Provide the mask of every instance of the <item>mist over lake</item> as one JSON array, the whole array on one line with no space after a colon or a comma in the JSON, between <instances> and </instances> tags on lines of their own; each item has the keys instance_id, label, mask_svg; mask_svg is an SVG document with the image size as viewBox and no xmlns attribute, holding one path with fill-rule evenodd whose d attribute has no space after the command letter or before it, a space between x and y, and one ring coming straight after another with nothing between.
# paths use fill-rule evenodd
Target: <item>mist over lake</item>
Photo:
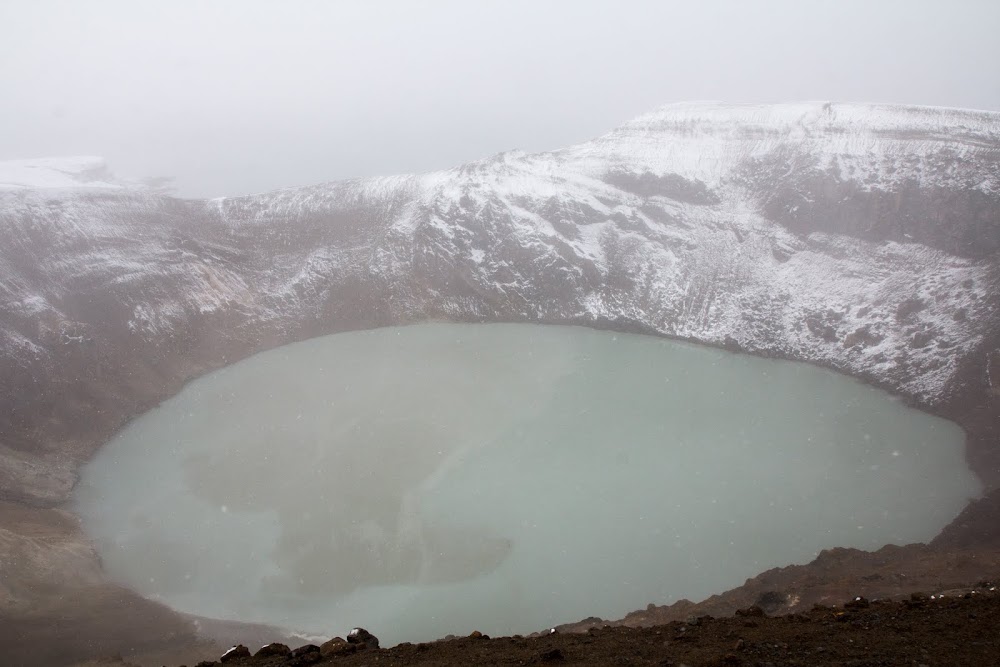
<instances>
[{"instance_id":1,"label":"mist over lake","mask_svg":"<svg viewBox=\"0 0 1000 667\"><path fill-rule=\"evenodd\" d=\"M804 364L762 359L663 339L563 326L425 324L332 335L277 348L202 377L122 430L84 469L72 505L97 543L108 574L144 594L194 614L259 621L316 631L359 624L378 628L383 641L419 641L476 629L493 634L529 632L588 613L614 618L649 602L704 598L771 567L811 560L820 549L845 545L868 549L931 539L981 488L963 460L963 432L955 424L906 407L900 400L850 378Z\"/></svg>"}]
</instances>

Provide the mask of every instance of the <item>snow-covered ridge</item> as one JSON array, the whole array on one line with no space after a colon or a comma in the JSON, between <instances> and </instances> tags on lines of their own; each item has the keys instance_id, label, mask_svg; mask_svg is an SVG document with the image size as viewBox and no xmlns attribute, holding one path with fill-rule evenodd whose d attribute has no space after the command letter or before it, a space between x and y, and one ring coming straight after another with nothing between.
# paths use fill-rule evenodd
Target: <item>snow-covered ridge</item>
<instances>
[{"instance_id":1,"label":"snow-covered ridge","mask_svg":"<svg viewBox=\"0 0 1000 667\"><path fill-rule=\"evenodd\" d=\"M866 188L895 186L911 178L926 186L967 187L990 193L1000 192L1000 112L912 106L810 102L771 105L699 102L670 104L628 122L600 137L556 151L534 154L514 149L441 171L334 182L255 195L213 200L223 209L238 201L268 199L287 213L303 208L360 198L392 199L404 191L426 203L483 188L501 188L509 194L565 195L574 182L601 180L611 171L621 170L658 175L674 174L715 187L756 166L756 161L780 158L788 162L788 172L805 167L824 170L837 169L837 178ZM963 180L956 172L958 168L972 175Z\"/></svg>"},{"instance_id":2,"label":"snow-covered ridge","mask_svg":"<svg viewBox=\"0 0 1000 667\"><path fill-rule=\"evenodd\" d=\"M781 104L731 104L715 102L697 102L670 104L636 118L622 125L621 130L690 124L771 128L778 131L792 127L807 128L811 126L824 129L853 127L869 132L906 131L939 132L953 138L958 133L980 134L984 139L995 141L1000 137L1000 112L964 109L890 104L848 104L823 101Z\"/></svg>"},{"instance_id":3,"label":"snow-covered ridge","mask_svg":"<svg viewBox=\"0 0 1000 667\"><path fill-rule=\"evenodd\" d=\"M132 415L126 405L165 399L163 377L178 385L200 372L273 345L324 333L430 319L590 324L646 331L768 355L820 363L876 382L939 409L977 381L1000 327L1000 113L807 103L794 105L674 105L644 116L592 141L547 153L509 152L433 173L352 180L209 201L175 199L149 188L118 187L102 162L91 158L4 166L20 185L0 190L0 377L0 415L20 414L0 430L23 442L62 442L83 423ZM51 500L67 490L26 474L0 487L18 487L18 497ZM31 411L55 395L75 397L63 422Z\"/></svg>"},{"instance_id":4,"label":"snow-covered ridge","mask_svg":"<svg viewBox=\"0 0 1000 667\"><path fill-rule=\"evenodd\" d=\"M889 105L869 105L814 102L773 105L694 103L669 105L637 118L599 138L558 152L571 159L622 164L660 174L674 173L716 186L754 161L781 159L792 167L836 170L839 179L867 186L874 184L885 186L913 180L950 187L971 187L986 192L1000 192L1000 112ZM958 162L976 161L978 180L960 179L953 173Z\"/></svg>"},{"instance_id":5,"label":"snow-covered ridge","mask_svg":"<svg viewBox=\"0 0 1000 667\"><path fill-rule=\"evenodd\" d=\"M73 156L0 161L0 190L84 188L117 189L141 186L137 183L114 176L104 158L92 156Z\"/></svg>"},{"instance_id":6,"label":"snow-covered ridge","mask_svg":"<svg viewBox=\"0 0 1000 667\"><path fill-rule=\"evenodd\" d=\"M810 102L779 105L678 104L666 106L593 140L550 153L505 152L451 169L413 176L365 179L218 201L218 212L229 227L336 213L346 218L378 211L379 229L388 224L374 266L408 273L413 262L432 261L468 267L465 281L483 293L495 290L531 306L519 309L523 318L546 317L569 306L554 302L551 293L574 294L573 317L615 319L627 316L669 335L810 359L889 379L901 390L935 403L958 368L958 358L975 348L985 332L965 317L984 310L986 266L923 245L935 240L925 224L902 210L886 230L841 236L842 228L823 229L840 208L872 229L903 196L901 191L979 193L987 200L1000 192L1000 113L886 105L850 105ZM310 256L282 290L313 288L357 260L334 248ZM924 305L919 313L897 318L896 309L909 299ZM922 200L913 206L928 217L951 213L923 207ZM948 353L924 342L931 331ZM870 302L885 304L879 313L863 306ZM616 279L628 289L609 287Z\"/></svg>"}]
</instances>

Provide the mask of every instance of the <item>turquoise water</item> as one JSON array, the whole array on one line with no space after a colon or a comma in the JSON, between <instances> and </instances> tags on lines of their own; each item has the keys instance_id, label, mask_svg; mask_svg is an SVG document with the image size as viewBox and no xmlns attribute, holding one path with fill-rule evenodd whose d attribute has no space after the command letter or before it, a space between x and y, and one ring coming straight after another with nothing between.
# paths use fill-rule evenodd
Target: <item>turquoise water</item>
<instances>
[{"instance_id":1,"label":"turquoise water","mask_svg":"<svg viewBox=\"0 0 1000 667\"><path fill-rule=\"evenodd\" d=\"M869 549L930 539L981 489L963 461L963 432L952 423L915 411L888 394L822 369L648 337L550 326L428 324L333 335L268 351L204 377L123 429L84 469L73 501L111 576L148 596L195 614L264 622L328 634L363 624L386 642L426 640L476 629L495 635L531 631L592 615L612 618L641 607L721 592L770 567L811 560L820 549L843 545Z\"/></svg>"}]
</instances>

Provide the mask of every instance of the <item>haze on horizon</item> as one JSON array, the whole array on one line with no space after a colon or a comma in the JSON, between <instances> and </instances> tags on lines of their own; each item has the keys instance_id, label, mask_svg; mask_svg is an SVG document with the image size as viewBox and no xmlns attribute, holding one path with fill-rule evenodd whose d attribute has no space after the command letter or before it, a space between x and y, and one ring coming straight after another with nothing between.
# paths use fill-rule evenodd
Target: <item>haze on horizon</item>
<instances>
[{"instance_id":1,"label":"haze on horizon","mask_svg":"<svg viewBox=\"0 0 1000 667\"><path fill-rule=\"evenodd\" d=\"M261 0L139 3L122 0L9 0L0 5L0 151L0 160L62 155L102 155L123 177L174 176L180 195L197 197L239 194L345 178L442 169L508 149L546 150L590 139L635 116L667 103L694 100L764 103L809 100L898 103L1000 110L1000 43L993 34L1000 23L1000 2L919 0L804 2L798 0L675 2L524 1L490 2L265 2Z\"/></svg>"}]
</instances>

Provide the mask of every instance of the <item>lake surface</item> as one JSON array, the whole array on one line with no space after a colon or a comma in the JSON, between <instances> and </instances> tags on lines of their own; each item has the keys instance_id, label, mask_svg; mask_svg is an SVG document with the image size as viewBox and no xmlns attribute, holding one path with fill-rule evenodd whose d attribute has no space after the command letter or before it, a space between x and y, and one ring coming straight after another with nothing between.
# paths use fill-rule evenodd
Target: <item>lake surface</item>
<instances>
[{"instance_id":1,"label":"lake surface","mask_svg":"<svg viewBox=\"0 0 1000 667\"><path fill-rule=\"evenodd\" d=\"M843 376L803 364L768 360L655 338L557 326L427 324L326 336L266 352L196 380L162 405L130 423L84 468L72 503L97 543L108 574L144 594L194 614L277 624L330 636L364 625L388 644L479 631L494 635L530 632L592 615L614 618L641 607L721 592L770 567L810 561L823 547L850 546L869 549L930 539L982 490L963 458L964 433L953 423L910 409L890 395Z\"/></svg>"}]
</instances>

